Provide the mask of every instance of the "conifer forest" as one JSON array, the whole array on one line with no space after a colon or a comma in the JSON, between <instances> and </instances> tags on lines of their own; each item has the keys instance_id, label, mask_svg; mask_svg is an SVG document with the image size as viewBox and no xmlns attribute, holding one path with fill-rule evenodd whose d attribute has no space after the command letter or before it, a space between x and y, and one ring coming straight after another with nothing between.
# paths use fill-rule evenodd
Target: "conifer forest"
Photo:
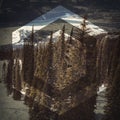
<instances>
[{"instance_id":1,"label":"conifer forest","mask_svg":"<svg viewBox=\"0 0 120 120\"><path fill-rule=\"evenodd\" d=\"M84 0L68 0L64 1L60 0L47 0L43 1L35 0L22 0L14 1L10 4L8 0L0 0L0 14L1 18L0 23L0 40L4 42L0 42L0 110L0 119L3 120L120 120L120 47L120 24L119 20L120 20L119 8L116 3L113 4L112 0L91 0L86 1ZM104 10L104 18L92 15L99 15L99 10L103 14ZM19 11L23 11L23 17L18 18L17 12L21 15ZM105 22L106 18L110 22L109 25ZM29 23L26 15L30 16ZM116 1L119 6L120 1ZM88 14L84 11L92 12ZM104 9L109 10L105 13ZM8 44L2 39L7 40ZM114 14L112 13L115 6ZM86 11L90 8L91 11ZM10 16L17 16L16 18ZM78 10L79 6L81 11ZM4 25L8 23L8 26ZM93 7L95 4L96 8ZM34 13L32 17L32 12ZM101 21L104 23L99 23ZM12 42L10 43L10 38Z\"/></svg>"}]
</instances>

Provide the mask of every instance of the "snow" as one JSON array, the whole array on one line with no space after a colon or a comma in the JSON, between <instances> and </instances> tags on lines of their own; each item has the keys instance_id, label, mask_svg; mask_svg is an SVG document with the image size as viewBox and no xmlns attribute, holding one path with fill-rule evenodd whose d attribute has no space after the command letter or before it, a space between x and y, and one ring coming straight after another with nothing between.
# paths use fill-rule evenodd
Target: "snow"
<instances>
[{"instance_id":1,"label":"snow","mask_svg":"<svg viewBox=\"0 0 120 120\"><path fill-rule=\"evenodd\" d=\"M12 96L10 94L8 97L7 92L7 90L5 84L4 84L2 79L1 76L2 75L0 71L0 77L0 78L2 82L1 84L0 82L0 120L29 120L29 109L25 104L24 106L24 101L17 101L13 100ZM0 70L1 72L2 70L2 66L4 62L5 61L0 61Z\"/></svg>"},{"instance_id":2,"label":"snow","mask_svg":"<svg viewBox=\"0 0 120 120\"><path fill-rule=\"evenodd\" d=\"M54 42L59 39L58 35L59 37L61 33L61 30L57 30L59 31L54 32L52 38L53 42ZM47 36L45 37L47 38L43 38L43 41L39 41L38 43L44 44L48 43L51 36L49 35ZM67 40L70 36L70 34L69 36L66 32L64 35L65 35L65 40ZM23 45L24 44L22 40L20 43L14 44L17 45ZM22 70L22 61L19 61L19 64ZM34 43L34 46L37 47L37 43ZM74 37L73 40L75 39Z\"/></svg>"},{"instance_id":3,"label":"snow","mask_svg":"<svg viewBox=\"0 0 120 120\"><path fill-rule=\"evenodd\" d=\"M22 60L20 59L18 59L20 68L20 72L22 69Z\"/></svg>"},{"instance_id":4,"label":"snow","mask_svg":"<svg viewBox=\"0 0 120 120\"><path fill-rule=\"evenodd\" d=\"M106 88L107 85L106 84L102 84L99 88L98 92L97 90L97 95L95 108L94 113L95 111L95 119L98 120L102 120L104 115L105 114L104 109L107 103L107 100L105 94L106 96L106 90L107 86Z\"/></svg>"},{"instance_id":5,"label":"snow","mask_svg":"<svg viewBox=\"0 0 120 120\"><path fill-rule=\"evenodd\" d=\"M105 30L102 29L97 26L95 26L95 25L88 21L86 21L87 25L88 26L86 26L89 31L88 30L89 33L88 34L92 36L98 35L106 32L105 31ZM83 22L83 18L78 16L79 15L72 15L74 16L70 16L66 18L66 17L62 19L64 20L76 27L79 28L81 28L81 23Z\"/></svg>"},{"instance_id":6,"label":"snow","mask_svg":"<svg viewBox=\"0 0 120 120\"><path fill-rule=\"evenodd\" d=\"M98 94L106 90L106 88L107 88L105 84L103 84L99 87L99 91L98 89L97 94Z\"/></svg>"},{"instance_id":7,"label":"snow","mask_svg":"<svg viewBox=\"0 0 120 120\"><path fill-rule=\"evenodd\" d=\"M0 93L1 97L0 102L0 117L1 117L0 119L3 120L29 120L29 113L28 115L29 110L27 109L29 109L26 105L25 106L23 101L18 101L12 100L14 99L10 96L7 96L7 91L3 83L0 83Z\"/></svg>"},{"instance_id":8,"label":"snow","mask_svg":"<svg viewBox=\"0 0 120 120\"><path fill-rule=\"evenodd\" d=\"M26 95L25 91L23 89L20 91L22 95Z\"/></svg>"},{"instance_id":9,"label":"snow","mask_svg":"<svg viewBox=\"0 0 120 120\"><path fill-rule=\"evenodd\" d=\"M29 86L28 88L26 85L25 90L29 90Z\"/></svg>"},{"instance_id":10,"label":"snow","mask_svg":"<svg viewBox=\"0 0 120 120\"><path fill-rule=\"evenodd\" d=\"M78 27L78 28L82 27L80 26L81 22L82 24L83 18L74 13L67 9L62 6L59 6L55 8L43 15L37 18L29 23L18 29L12 33L12 43L15 44L19 42L29 35L30 35L32 28L33 24L34 26L34 32L35 32L42 29L43 28L53 22L59 19L60 19L64 20L72 25ZM89 30L89 35L94 35L94 36L104 33L106 33L106 31L102 29L88 21L87 22L87 27ZM21 37L21 33L22 31L22 35Z\"/></svg>"},{"instance_id":11,"label":"snow","mask_svg":"<svg viewBox=\"0 0 120 120\"><path fill-rule=\"evenodd\" d=\"M14 62L14 66L16 64L17 60L18 60L18 61L20 68L20 72L22 69L22 60L20 59L15 59L13 60Z\"/></svg>"},{"instance_id":12,"label":"snow","mask_svg":"<svg viewBox=\"0 0 120 120\"><path fill-rule=\"evenodd\" d=\"M112 39L116 39L120 36L118 35L108 35L107 38Z\"/></svg>"},{"instance_id":13,"label":"snow","mask_svg":"<svg viewBox=\"0 0 120 120\"><path fill-rule=\"evenodd\" d=\"M53 33L53 42L57 41L55 40L60 38L57 36L60 36L61 32L61 30L56 31L58 32ZM71 36L66 33L65 34L65 40L69 39L67 38ZM50 38L50 34L49 37L48 35L46 39L49 40Z\"/></svg>"}]
</instances>

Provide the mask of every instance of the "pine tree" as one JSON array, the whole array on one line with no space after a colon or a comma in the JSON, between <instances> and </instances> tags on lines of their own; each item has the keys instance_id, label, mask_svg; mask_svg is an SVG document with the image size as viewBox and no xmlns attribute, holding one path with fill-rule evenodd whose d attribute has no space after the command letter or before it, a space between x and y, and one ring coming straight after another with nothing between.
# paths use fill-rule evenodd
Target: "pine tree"
<instances>
[{"instance_id":1,"label":"pine tree","mask_svg":"<svg viewBox=\"0 0 120 120\"><path fill-rule=\"evenodd\" d=\"M17 71L16 76L16 89L19 91L21 91L21 74L19 61L17 59L17 64L16 62L17 66L16 73Z\"/></svg>"},{"instance_id":2,"label":"pine tree","mask_svg":"<svg viewBox=\"0 0 120 120\"><path fill-rule=\"evenodd\" d=\"M21 73L20 68L19 61L17 58L16 62L15 73L14 88L13 93L13 98L16 100L20 100L21 98L21 92L20 94L21 88Z\"/></svg>"},{"instance_id":3,"label":"pine tree","mask_svg":"<svg viewBox=\"0 0 120 120\"><path fill-rule=\"evenodd\" d=\"M23 60L24 58L23 62L23 66L24 80L25 81L29 84L31 85L32 81L34 77L34 26L32 26L32 32L30 36L30 38L29 38L25 41L24 42L24 53Z\"/></svg>"},{"instance_id":4,"label":"pine tree","mask_svg":"<svg viewBox=\"0 0 120 120\"><path fill-rule=\"evenodd\" d=\"M120 85L120 80L119 82L120 74L119 73L120 69L120 65L118 65L117 70L113 79L113 82L111 86L109 84L107 91L107 103L108 101L106 108L105 106L105 110L106 116L105 114L104 120L119 120L120 118L119 113L120 115L120 87L119 89Z\"/></svg>"},{"instance_id":5,"label":"pine tree","mask_svg":"<svg viewBox=\"0 0 120 120\"><path fill-rule=\"evenodd\" d=\"M105 107L105 117L102 119L107 120L119 120L120 118L120 79L119 81L120 75L120 55L119 53L120 49L119 45L120 47L120 40L117 40L113 43L117 45L113 47L115 47L113 51L111 52L113 52L112 56L113 54L112 58L110 66L111 66L109 71L111 71L111 74L109 74L109 80L106 97L107 97L107 105Z\"/></svg>"},{"instance_id":6,"label":"pine tree","mask_svg":"<svg viewBox=\"0 0 120 120\"><path fill-rule=\"evenodd\" d=\"M61 42L61 61L64 57L65 53L65 24L62 29L60 38Z\"/></svg>"},{"instance_id":7,"label":"pine tree","mask_svg":"<svg viewBox=\"0 0 120 120\"><path fill-rule=\"evenodd\" d=\"M73 28L75 27L72 27L69 39L69 43L72 44L72 40L73 34Z\"/></svg>"},{"instance_id":8,"label":"pine tree","mask_svg":"<svg viewBox=\"0 0 120 120\"><path fill-rule=\"evenodd\" d=\"M2 68L2 78L5 83L6 80L6 63L4 61Z\"/></svg>"},{"instance_id":9,"label":"pine tree","mask_svg":"<svg viewBox=\"0 0 120 120\"><path fill-rule=\"evenodd\" d=\"M82 43L83 47L85 45L85 41L84 41L86 33L87 35L87 31L86 24L87 26L86 22L87 18L85 15L83 18L83 22L81 24L81 28L75 30L74 32L76 40L78 40Z\"/></svg>"},{"instance_id":10,"label":"pine tree","mask_svg":"<svg viewBox=\"0 0 120 120\"><path fill-rule=\"evenodd\" d=\"M11 94L12 90L12 72L13 60L11 58L8 63L7 71L6 82L7 89L8 95Z\"/></svg>"},{"instance_id":11,"label":"pine tree","mask_svg":"<svg viewBox=\"0 0 120 120\"><path fill-rule=\"evenodd\" d=\"M51 87L54 81L54 77L53 68L53 41L52 40L53 34L51 31L50 41L49 39L48 48L48 59L47 72L47 78L48 76L47 80L48 78L47 82L49 85L50 83ZM47 88L47 93L51 96L52 94L51 88ZM50 93L48 93L48 92L49 92Z\"/></svg>"}]
</instances>

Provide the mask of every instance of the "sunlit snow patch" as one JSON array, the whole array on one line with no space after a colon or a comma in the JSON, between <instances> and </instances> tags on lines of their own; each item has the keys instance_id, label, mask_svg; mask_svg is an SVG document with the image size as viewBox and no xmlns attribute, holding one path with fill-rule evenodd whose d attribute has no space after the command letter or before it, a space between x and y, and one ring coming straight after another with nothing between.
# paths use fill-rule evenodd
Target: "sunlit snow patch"
<instances>
[{"instance_id":1,"label":"sunlit snow patch","mask_svg":"<svg viewBox=\"0 0 120 120\"><path fill-rule=\"evenodd\" d=\"M97 94L98 94L106 90L106 88L107 88L105 84L103 84L99 87L99 91L98 89Z\"/></svg>"}]
</instances>

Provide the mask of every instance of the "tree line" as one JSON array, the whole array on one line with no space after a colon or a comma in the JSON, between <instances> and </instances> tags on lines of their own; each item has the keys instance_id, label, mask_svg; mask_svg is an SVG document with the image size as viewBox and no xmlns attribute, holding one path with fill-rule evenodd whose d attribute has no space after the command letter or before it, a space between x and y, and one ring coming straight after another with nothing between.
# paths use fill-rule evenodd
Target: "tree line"
<instances>
[{"instance_id":1,"label":"tree line","mask_svg":"<svg viewBox=\"0 0 120 120\"><path fill-rule=\"evenodd\" d=\"M69 111L73 106L78 105L79 107L80 101L80 95L81 97L83 92L87 94L90 88L94 88L96 92L98 87L100 83L102 83L99 72L101 73L100 69L101 65L96 62L98 59L98 43L97 39L88 35L86 29L85 17L82 24L83 28L80 30L73 28L72 29L69 37L66 37L65 30L65 24L61 31L60 35L56 41L53 41L54 34L52 31L50 34L49 40L46 41L48 42L40 41L36 43L33 41L36 39L34 33L34 25L32 28L32 32L30 36L25 40L23 48L16 48L13 52L13 59L9 60L7 77L6 81L8 90L11 94L12 89L14 89L13 93L13 98L17 100L21 100L21 91L25 91L25 103L29 105L30 108L31 120L36 120L43 119L47 120L51 118L56 120L59 119L58 114L62 114L67 110ZM108 67L108 75L107 79L108 87L106 98L108 99L108 103L105 109L106 116L105 114L104 120L108 120L108 119L112 118L112 120L118 120L119 116L119 102L120 98L119 93L119 39L114 43L112 43L116 49L111 52L107 54L109 56L103 56L103 58L100 58L100 61L104 62L104 58L109 61L107 65L103 70L106 70ZM91 99L95 102L88 102L88 107L92 103L91 109L85 112L80 111L84 113L83 117L81 120L85 118L87 120L93 119L94 113L92 116L93 111L94 111L93 107L96 103L95 101L96 97ZM111 45L109 39L106 43L107 52ZM86 114L91 115L91 118L87 118ZM75 119L80 119L79 114ZM99 67L98 71L96 67ZM65 115L70 115L69 113ZM64 116L63 118L67 120Z\"/></svg>"}]
</instances>

